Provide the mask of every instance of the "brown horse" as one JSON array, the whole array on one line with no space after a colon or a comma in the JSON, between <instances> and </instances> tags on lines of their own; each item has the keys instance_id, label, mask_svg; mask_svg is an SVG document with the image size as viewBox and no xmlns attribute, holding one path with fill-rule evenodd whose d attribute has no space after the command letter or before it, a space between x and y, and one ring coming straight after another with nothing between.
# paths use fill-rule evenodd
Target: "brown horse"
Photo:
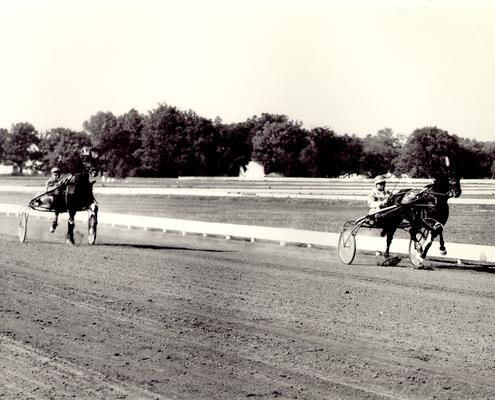
<instances>
[{"instance_id":1,"label":"brown horse","mask_svg":"<svg viewBox=\"0 0 495 400\"><path fill-rule=\"evenodd\" d=\"M384 255L387 260L389 256L389 249L396 231L402 223L409 227L409 233L413 244L418 255L418 264L423 263L434 240L438 235L440 244L440 250L441 254L447 254L443 236L443 230L449 216L449 210L448 199L452 197L459 197L462 193L459 176L450 167L450 160L445 156L445 164L438 168L434 175L434 182L422 189L404 189L392 195L387 202L386 206L395 205L400 205L396 211L385 216L378 222L383 229L382 235L386 237L386 249Z\"/></svg>"},{"instance_id":2,"label":"brown horse","mask_svg":"<svg viewBox=\"0 0 495 400\"><path fill-rule=\"evenodd\" d=\"M74 172L66 177L55 189L59 193L54 196L52 208L55 213L55 217L52 223L50 231L54 232L58 224L58 215L64 212L68 212L69 216L68 221L68 227L66 237L67 244L71 245L75 244L74 239L75 216L78 211L89 210L89 218L88 222L89 234L89 240L92 245L96 237L96 233L98 206L93 194L93 186L94 182L91 178L97 175L96 160L96 153L83 149L80 159L79 165L75 168Z\"/></svg>"}]
</instances>

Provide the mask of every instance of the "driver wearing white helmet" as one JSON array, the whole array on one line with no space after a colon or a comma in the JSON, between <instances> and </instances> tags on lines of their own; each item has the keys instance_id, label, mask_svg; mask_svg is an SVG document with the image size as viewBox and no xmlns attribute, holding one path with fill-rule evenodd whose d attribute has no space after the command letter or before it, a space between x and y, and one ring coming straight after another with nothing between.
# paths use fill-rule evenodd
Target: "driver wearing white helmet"
<instances>
[{"instance_id":1,"label":"driver wearing white helmet","mask_svg":"<svg viewBox=\"0 0 495 400\"><path fill-rule=\"evenodd\" d=\"M45 183L45 191L49 191L54 188L60 183L62 179L60 175L60 169L57 167L53 167L51 170L51 177Z\"/></svg>"},{"instance_id":2,"label":"driver wearing white helmet","mask_svg":"<svg viewBox=\"0 0 495 400\"><path fill-rule=\"evenodd\" d=\"M390 191L386 190L386 179L384 175L379 175L374 179L375 186L370 194L368 198L368 205L370 208L370 213L376 212L380 210L390 197L391 193Z\"/></svg>"},{"instance_id":3,"label":"driver wearing white helmet","mask_svg":"<svg viewBox=\"0 0 495 400\"><path fill-rule=\"evenodd\" d=\"M51 176L45 183L45 192L49 192L44 196L40 199L38 201L37 205L49 208L52 208L55 202L56 198L60 195L60 191L57 187L62 183L63 179L61 176L60 169L57 167L53 167L51 170Z\"/></svg>"}]
</instances>

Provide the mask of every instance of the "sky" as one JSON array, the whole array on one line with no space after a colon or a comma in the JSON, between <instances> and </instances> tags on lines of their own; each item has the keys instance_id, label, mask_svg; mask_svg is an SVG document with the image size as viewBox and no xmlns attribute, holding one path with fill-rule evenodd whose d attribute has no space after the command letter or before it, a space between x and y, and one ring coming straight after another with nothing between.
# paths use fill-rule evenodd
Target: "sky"
<instances>
[{"instance_id":1,"label":"sky","mask_svg":"<svg viewBox=\"0 0 495 400\"><path fill-rule=\"evenodd\" d=\"M486 141L495 138L495 2L476 0L380 0L326 0L196 0L28 0L0 1L0 128L9 129L14 122L31 122L40 133L59 126L81 131L83 122L101 110L120 115L134 108L145 115L163 102L214 120L218 115L225 123L240 122L264 112L284 114L308 128L326 126L341 134L368 135L386 127L407 137L416 127L435 126L462 137Z\"/></svg>"}]
</instances>

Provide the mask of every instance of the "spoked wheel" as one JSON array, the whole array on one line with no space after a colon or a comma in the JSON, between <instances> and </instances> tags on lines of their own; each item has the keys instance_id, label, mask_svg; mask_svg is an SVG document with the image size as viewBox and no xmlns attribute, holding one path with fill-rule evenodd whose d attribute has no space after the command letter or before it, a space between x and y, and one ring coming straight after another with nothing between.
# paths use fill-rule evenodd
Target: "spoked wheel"
<instances>
[{"instance_id":1,"label":"spoked wheel","mask_svg":"<svg viewBox=\"0 0 495 400\"><path fill-rule=\"evenodd\" d=\"M427 239L428 233L427 229L423 229L416 234L415 240L411 239L409 245L409 257L412 264L417 267L421 266L424 261L421 257L422 252Z\"/></svg>"},{"instance_id":2,"label":"spoked wheel","mask_svg":"<svg viewBox=\"0 0 495 400\"><path fill-rule=\"evenodd\" d=\"M18 218L18 234L20 242L25 242L27 231L27 226L29 214L29 210L26 206L19 211Z\"/></svg>"},{"instance_id":3,"label":"spoked wheel","mask_svg":"<svg viewBox=\"0 0 495 400\"><path fill-rule=\"evenodd\" d=\"M353 262L356 252L356 241L355 236L351 228L347 227L343 227L341 231L338 243L338 253L341 260L344 264L350 264Z\"/></svg>"},{"instance_id":4,"label":"spoked wheel","mask_svg":"<svg viewBox=\"0 0 495 400\"><path fill-rule=\"evenodd\" d=\"M88 240L89 244L93 245L96 241L97 231L97 219L95 214L91 212L89 213L88 224Z\"/></svg>"}]
</instances>

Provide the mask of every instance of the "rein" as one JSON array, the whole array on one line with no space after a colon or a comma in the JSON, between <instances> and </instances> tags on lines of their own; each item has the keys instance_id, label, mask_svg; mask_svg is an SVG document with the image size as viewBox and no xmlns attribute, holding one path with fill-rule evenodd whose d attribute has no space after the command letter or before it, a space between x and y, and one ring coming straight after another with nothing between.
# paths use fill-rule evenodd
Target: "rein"
<instances>
[{"instance_id":1,"label":"rein","mask_svg":"<svg viewBox=\"0 0 495 400\"><path fill-rule=\"evenodd\" d=\"M443 193L432 191L430 191L427 193L439 196L445 196L450 197L450 193Z\"/></svg>"}]
</instances>

